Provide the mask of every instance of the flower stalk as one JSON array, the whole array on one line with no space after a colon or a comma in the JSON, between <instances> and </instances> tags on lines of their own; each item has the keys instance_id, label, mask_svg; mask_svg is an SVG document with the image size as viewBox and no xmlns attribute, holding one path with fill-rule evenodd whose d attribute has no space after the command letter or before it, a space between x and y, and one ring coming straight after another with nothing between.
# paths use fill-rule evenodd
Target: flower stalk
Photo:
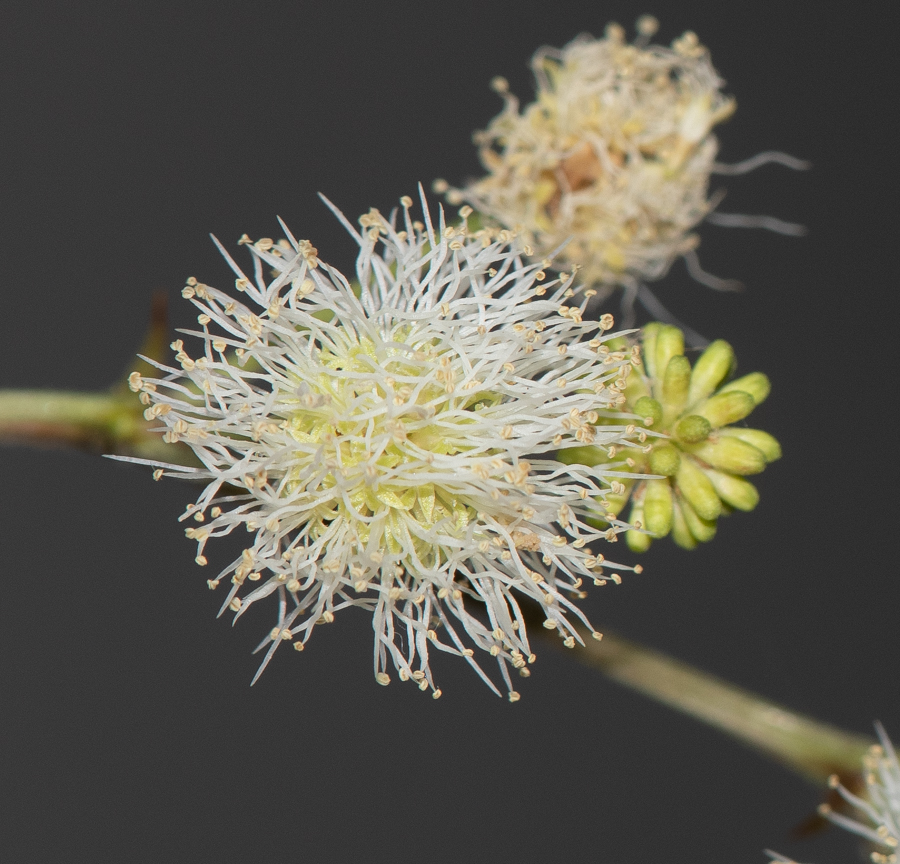
<instances>
[{"instance_id":1,"label":"flower stalk","mask_svg":"<svg viewBox=\"0 0 900 864\"><path fill-rule=\"evenodd\" d=\"M657 701L713 726L778 761L816 785L825 784L832 775L837 775L845 785L853 785L860 772L861 761L875 742L871 737L848 732L806 716L670 657L607 632L601 641L585 639L582 647L573 653L584 664L600 670L608 677ZM548 639L549 644L556 644L559 640Z\"/></svg>"},{"instance_id":2,"label":"flower stalk","mask_svg":"<svg viewBox=\"0 0 900 864\"><path fill-rule=\"evenodd\" d=\"M164 445L159 434L149 432L149 425L142 418L135 399L114 393L8 389L0 391L0 443L13 443L37 446L59 446L160 459L163 454L172 462L172 449Z\"/></svg>"},{"instance_id":3,"label":"flower stalk","mask_svg":"<svg viewBox=\"0 0 900 864\"><path fill-rule=\"evenodd\" d=\"M66 447L107 454L158 460L162 458L180 465L196 465L196 459L187 446L172 447L165 444L160 434L150 429L152 424L143 417L143 407L130 391L124 377L106 391L86 392L46 389L0 389L0 444L46 447ZM168 328L165 293L156 293L152 302L149 326L140 350L143 359L136 365L143 372L154 368L148 360L162 360L167 350L166 339Z\"/></svg>"}]
</instances>

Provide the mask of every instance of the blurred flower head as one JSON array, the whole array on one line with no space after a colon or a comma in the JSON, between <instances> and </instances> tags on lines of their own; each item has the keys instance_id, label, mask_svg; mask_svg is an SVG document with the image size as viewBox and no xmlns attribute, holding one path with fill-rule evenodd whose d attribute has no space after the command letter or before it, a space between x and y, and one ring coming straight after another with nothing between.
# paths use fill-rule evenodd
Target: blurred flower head
<instances>
[{"instance_id":1,"label":"blurred flower head","mask_svg":"<svg viewBox=\"0 0 900 864\"><path fill-rule=\"evenodd\" d=\"M645 447L639 451L592 446L561 453L561 459L608 465L656 477L625 479L619 491L603 501L607 513L614 517L631 501L629 522L645 531L629 530L626 540L634 551L646 551L652 540L671 533L676 544L689 549L714 537L719 516L737 510L750 511L759 503L757 489L743 477L760 472L782 454L777 440L765 431L736 426L769 394L769 378L758 372L727 381L736 363L730 344L720 339L709 345L692 366L685 354L684 334L678 327L652 322L643 329L641 342L632 349L640 358L625 390L626 411L641 417Z\"/></svg>"},{"instance_id":2,"label":"blurred flower head","mask_svg":"<svg viewBox=\"0 0 900 864\"><path fill-rule=\"evenodd\" d=\"M832 822L864 838L876 847L869 855L874 864L896 864L898 859L896 850L900 844L900 764L893 746L881 724L875 723L880 744L872 746L863 759L862 770L865 787L863 796L856 795L841 784L837 774L829 778L829 786L837 791L847 804L856 810L861 818L857 820L838 813L828 804L819 805L819 813ZM793 860L777 853L768 851L773 860L787 864L797 864Z\"/></svg>"},{"instance_id":3,"label":"blurred flower head","mask_svg":"<svg viewBox=\"0 0 900 864\"><path fill-rule=\"evenodd\" d=\"M863 777L866 788L864 797L857 796L841 785L838 776L832 776L828 781L852 807L856 808L864 821L854 820L835 812L827 804L820 807L820 813L833 822L865 838L882 850L873 852L871 857L875 864L897 864L896 850L900 841L900 764L892 744L881 724L875 724L881 744L873 746L863 760Z\"/></svg>"},{"instance_id":4,"label":"blurred flower head","mask_svg":"<svg viewBox=\"0 0 900 864\"><path fill-rule=\"evenodd\" d=\"M402 211L387 219L374 209L360 219L360 232L338 215L359 246L354 282L319 260L316 248L286 231L286 242L242 239L254 256L254 277L248 277L223 250L237 277L235 296L190 279L182 294L198 308L197 354L189 354L181 339L173 344L181 368L161 367L156 379L133 374L130 384L148 406L145 417L160 420L167 441L189 444L204 466L201 470L160 465L156 472L206 481L205 489L182 517L193 521L185 533L198 544L197 563L207 565L207 541L243 529L251 536L242 554L208 581L211 588L227 583L223 607L238 614L270 594L277 602L276 624L261 645L266 664L278 646L290 641L301 650L317 625L330 623L345 607L361 607L373 616L375 677L387 685L392 671L439 696L428 659L434 650L465 657L495 690L474 657L477 649L495 657L511 700L517 700L509 669L526 674L531 651L519 600L525 597L542 608L545 622L571 646L578 638L569 616L587 622L574 603L586 578L599 583L619 576L588 544L628 528L623 522L597 529L586 522L594 500L617 482L607 466L565 465L553 455L585 444L626 447L636 428L618 414L628 361L606 350L612 320L582 321L585 297L577 299L570 277L549 280L542 265L525 262L511 231L494 238L467 229L465 207L461 225L433 224L426 206L422 223L410 217L411 199L402 198Z\"/></svg>"},{"instance_id":5,"label":"blurred flower head","mask_svg":"<svg viewBox=\"0 0 900 864\"><path fill-rule=\"evenodd\" d=\"M568 241L559 258L565 266L580 268L580 278L587 284L611 286L661 278L676 258L693 250L699 241L692 231L714 206L708 198L708 183L718 147L711 129L734 111L735 101L721 92L723 83L714 70L706 49L690 31L672 43L671 48L646 43L657 28L656 20L646 16L638 21L639 39L629 44L621 27L611 23L602 39L581 35L562 49L542 48L531 61L537 83L536 100L522 109L503 78L493 83L506 102L503 110L476 139L487 176L448 193L450 202L467 201L480 212L519 232L541 257ZM448 191L447 183L438 180L437 191Z\"/></svg>"}]
</instances>

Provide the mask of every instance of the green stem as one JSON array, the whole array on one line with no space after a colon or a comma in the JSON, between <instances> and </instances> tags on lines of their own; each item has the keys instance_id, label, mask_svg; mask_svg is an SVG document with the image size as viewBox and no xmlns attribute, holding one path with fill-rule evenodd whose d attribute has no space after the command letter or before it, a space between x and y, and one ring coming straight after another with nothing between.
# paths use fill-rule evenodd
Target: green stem
<instances>
[{"instance_id":1,"label":"green stem","mask_svg":"<svg viewBox=\"0 0 900 864\"><path fill-rule=\"evenodd\" d=\"M0 390L0 443L14 443L35 446L66 446L98 452L189 464L193 461L187 448L165 444L158 433L152 432L142 415L142 408L136 396L130 392L90 393L44 390Z\"/></svg>"},{"instance_id":2,"label":"green stem","mask_svg":"<svg viewBox=\"0 0 900 864\"><path fill-rule=\"evenodd\" d=\"M585 645L573 653L580 661L600 670L609 677L656 700L717 728L776 759L817 785L825 782L830 775L837 774L851 789L860 774L862 757L875 741L868 737L851 733L818 721L652 650L607 633L601 642L592 641L590 632L582 628ZM559 638L547 633L554 645L559 643Z\"/></svg>"}]
</instances>

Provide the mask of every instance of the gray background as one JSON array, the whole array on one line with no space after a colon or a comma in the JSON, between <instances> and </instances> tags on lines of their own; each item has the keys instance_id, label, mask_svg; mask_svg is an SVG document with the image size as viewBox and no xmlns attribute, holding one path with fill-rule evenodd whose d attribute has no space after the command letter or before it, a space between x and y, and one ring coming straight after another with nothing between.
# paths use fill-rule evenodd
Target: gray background
<instances>
[{"instance_id":1,"label":"gray background","mask_svg":"<svg viewBox=\"0 0 900 864\"><path fill-rule=\"evenodd\" d=\"M276 213L337 266L352 264L353 246L314 195L321 189L352 217L375 205L383 210L439 175L457 183L480 172L470 135L501 108L487 82L500 73L526 101L533 89L527 62L534 49L652 11L661 19L665 43L689 27L701 36L740 107L721 131L722 158L732 162L775 147L813 161L805 175L770 166L743 178L727 178L727 212L767 213L809 225L807 239L706 226L700 252L708 270L745 281L744 293L724 296L692 284L677 264L658 295L698 331L733 342L743 371L765 370L774 394L752 419L781 438L786 456L758 479L763 498L757 512L727 519L713 544L689 554L660 542L621 587L595 590L584 605L595 625L637 639L808 713L864 733L877 717L900 739L896 556L897 431L891 407L896 401L896 6L864 1L835 13L798 3L387 3L339 3L220 3L186 8L170 3L4 3L0 42L0 386L101 389L131 366L155 288L169 291L176 325L193 317L177 293L188 275L226 287L230 276L207 237L277 236ZM740 746L545 649L516 706L494 697L461 663L438 663L443 698L437 703L410 687L377 687L371 674L371 630L364 614L345 613L300 655L283 651L252 690L253 646L270 625L268 608L228 626L176 520L192 490L173 481L154 484L146 471L83 454L2 449L0 632L0 780L4 796L0 859L11 862L352 861L764 862L764 845L822 864L857 860L854 841L837 830L801 843L788 835L818 803L816 790Z\"/></svg>"}]
</instances>

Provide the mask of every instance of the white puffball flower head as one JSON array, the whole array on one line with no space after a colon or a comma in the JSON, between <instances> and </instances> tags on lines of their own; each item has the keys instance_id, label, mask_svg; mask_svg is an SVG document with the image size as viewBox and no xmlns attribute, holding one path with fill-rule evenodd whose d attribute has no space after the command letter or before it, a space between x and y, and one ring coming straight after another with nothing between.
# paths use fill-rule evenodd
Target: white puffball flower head
<instances>
[{"instance_id":1,"label":"white puffball flower head","mask_svg":"<svg viewBox=\"0 0 900 864\"><path fill-rule=\"evenodd\" d=\"M721 92L722 83L711 63L707 50L690 31L667 47L646 43L658 24L647 15L638 22L639 38L631 45L619 25L609 24L602 39L582 35L561 49L541 48L531 61L537 84L536 99L521 111L504 78L495 79L494 86L506 101L503 111L475 138L487 175L461 189L451 189L441 180L434 186L456 204L465 201L506 227L514 228L543 255L570 238L559 259L566 266L579 266L582 281L607 289L663 277L677 257L691 253L700 240L692 231L716 205L707 196L718 144L710 129L733 113L735 101Z\"/></svg>"},{"instance_id":2,"label":"white puffball flower head","mask_svg":"<svg viewBox=\"0 0 900 864\"><path fill-rule=\"evenodd\" d=\"M571 646L579 638L569 615L588 623L570 598L582 596L583 579L620 581L615 566L587 547L595 540L613 538L628 525L616 521L603 532L586 523L597 498L616 486L625 462L597 467L561 464L552 453L587 443L633 448L634 425L594 425L620 406L631 359L606 347L611 320L583 321L570 276L550 280L541 265L528 264L511 232L493 241L462 223L434 226L423 197L424 223L411 220L409 197L388 221L374 210L360 219L361 233L334 210L359 246L354 282L320 260L310 241L296 241L284 225L285 243L244 238L256 262L251 279L222 251L236 275L237 298L191 279L183 293L198 309L200 353L192 358L180 340L173 344L181 369L159 365L159 378L131 377L131 385L148 406L144 416L164 423L166 441L189 444L204 468L157 464L157 473L204 480L208 485L183 516L199 522L185 531L198 544L197 563L207 565L206 542L244 528L252 537L241 555L207 583L231 582L222 607L240 614L270 594L278 601L277 621L258 650L267 650L260 673L278 646L290 641L301 650L317 625L329 623L345 607L360 607L373 615L375 679L387 685L390 669L439 696L428 660L433 649L465 657L498 694L475 660L475 648L496 657L511 701L517 701L508 666L527 676L526 663L534 660L517 596L539 603L546 621Z\"/></svg>"}]
</instances>

